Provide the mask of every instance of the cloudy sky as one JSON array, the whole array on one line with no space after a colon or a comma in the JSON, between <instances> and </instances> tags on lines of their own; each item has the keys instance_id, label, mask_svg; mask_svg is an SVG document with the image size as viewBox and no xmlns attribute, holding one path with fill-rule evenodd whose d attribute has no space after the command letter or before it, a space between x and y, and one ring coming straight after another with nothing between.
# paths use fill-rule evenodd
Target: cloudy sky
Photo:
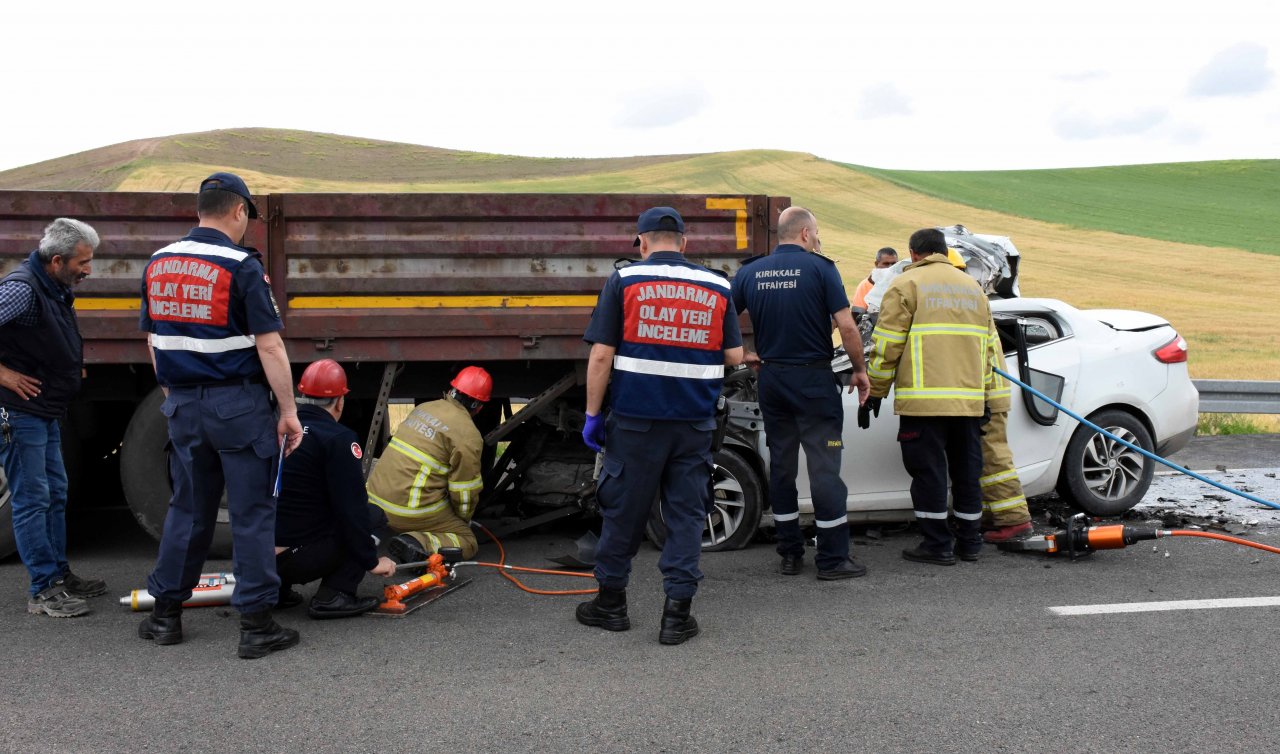
<instances>
[{"instance_id":1,"label":"cloudy sky","mask_svg":"<svg viewBox=\"0 0 1280 754\"><path fill-rule=\"evenodd\" d=\"M559 2L474 1L184 3L116 2L11 3L0 21L0 98L4 104L0 170L136 138L245 126L294 128L469 150L535 156L619 156L769 148L802 151L845 162L904 169L1001 169L1280 157L1280 4L1271 0L1218 0L1196 3L1114 0L1062 3L927 0L874 2L866 0Z\"/></svg>"}]
</instances>

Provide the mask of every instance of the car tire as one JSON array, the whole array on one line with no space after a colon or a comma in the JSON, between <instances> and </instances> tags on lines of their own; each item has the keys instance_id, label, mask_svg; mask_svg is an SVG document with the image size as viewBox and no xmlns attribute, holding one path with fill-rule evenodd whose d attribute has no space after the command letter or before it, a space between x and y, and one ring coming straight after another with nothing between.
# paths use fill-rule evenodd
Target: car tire
<instances>
[{"instance_id":1,"label":"car tire","mask_svg":"<svg viewBox=\"0 0 1280 754\"><path fill-rule=\"evenodd\" d=\"M763 511L764 489L759 476L749 462L736 452L723 448L715 454L714 484L716 491L715 512L708 519L708 525L704 526L702 551L709 552L741 549L751 541L757 532ZM646 537L659 549L664 545L667 535L667 528L662 516L661 503L659 499L654 502L646 528Z\"/></svg>"},{"instance_id":2,"label":"car tire","mask_svg":"<svg viewBox=\"0 0 1280 754\"><path fill-rule=\"evenodd\" d=\"M165 397L158 386L139 404L125 432L120 451L120 469L122 486L128 506L141 527L158 541L161 537L172 494L172 489L168 471L168 421L159 409ZM215 558L231 557L232 540L224 490L213 538L208 555Z\"/></svg>"},{"instance_id":3,"label":"car tire","mask_svg":"<svg viewBox=\"0 0 1280 754\"><path fill-rule=\"evenodd\" d=\"M1118 442L1082 425L1076 429L1066 449L1058 489L1060 495L1087 513L1096 516L1111 516L1125 512L1138 503L1146 493L1152 481L1156 462ZM1118 410L1106 410L1089 417L1091 422L1149 452L1155 449L1150 433L1141 421L1131 414Z\"/></svg>"}]
</instances>

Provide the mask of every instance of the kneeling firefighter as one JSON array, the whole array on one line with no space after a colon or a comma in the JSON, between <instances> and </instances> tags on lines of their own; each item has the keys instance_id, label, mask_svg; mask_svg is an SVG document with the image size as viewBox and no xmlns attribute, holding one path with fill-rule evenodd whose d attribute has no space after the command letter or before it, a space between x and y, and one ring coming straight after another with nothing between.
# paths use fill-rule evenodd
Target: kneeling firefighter
<instances>
[{"instance_id":1,"label":"kneeling firefighter","mask_svg":"<svg viewBox=\"0 0 1280 754\"><path fill-rule=\"evenodd\" d=\"M355 616L375 608L380 600L374 597L357 597L357 588L366 572L385 577L394 575L395 565L388 557L378 557L373 531L381 526L384 517L379 509L367 503L361 462L362 452L355 431L339 423L348 390L344 368L331 358L309 364L298 384L298 414L304 434L298 449L284 460L276 516L276 564L281 583L278 607L290 607L303 599L290 587L320 579L320 585L308 608L311 618L337 618Z\"/></svg>"},{"instance_id":2,"label":"kneeling firefighter","mask_svg":"<svg viewBox=\"0 0 1280 754\"><path fill-rule=\"evenodd\" d=\"M443 547L460 547L466 560L474 556L479 546L469 524L482 488L481 469L482 436L474 423L473 418L491 397L493 381L487 370L473 365L460 370L442 399L418 405L400 425L367 481L368 501L385 511L390 529L398 534L387 543L391 556L402 563L422 561Z\"/></svg>"}]
</instances>

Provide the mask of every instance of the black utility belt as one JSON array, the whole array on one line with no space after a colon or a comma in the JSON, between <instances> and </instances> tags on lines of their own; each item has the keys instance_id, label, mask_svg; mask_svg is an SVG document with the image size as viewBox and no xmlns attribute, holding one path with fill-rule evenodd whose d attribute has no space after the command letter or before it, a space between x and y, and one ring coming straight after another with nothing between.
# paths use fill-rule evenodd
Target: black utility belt
<instances>
[{"instance_id":1,"label":"black utility belt","mask_svg":"<svg viewBox=\"0 0 1280 754\"><path fill-rule=\"evenodd\" d=\"M791 369L797 368L814 369L831 369L831 359L821 359L801 364L790 364L767 360L763 361L765 366Z\"/></svg>"},{"instance_id":2,"label":"black utility belt","mask_svg":"<svg viewBox=\"0 0 1280 754\"><path fill-rule=\"evenodd\" d=\"M268 383L264 374L260 373L254 376L233 378L223 380L190 384L174 385L170 387L174 388L202 388L256 385L268 386Z\"/></svg>"}]
</instances>

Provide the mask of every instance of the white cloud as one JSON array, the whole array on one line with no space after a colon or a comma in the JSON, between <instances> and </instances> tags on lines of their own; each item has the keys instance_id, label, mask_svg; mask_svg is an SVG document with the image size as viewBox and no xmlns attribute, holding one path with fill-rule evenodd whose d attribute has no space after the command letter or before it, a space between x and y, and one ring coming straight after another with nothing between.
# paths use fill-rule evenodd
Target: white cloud
<instances>
[{"instance_id":1,"label":"white cloud","mask_svg":"<svg viewBox=\"0 0 1280 754\"><path fill-rule=\"evenodd\" d=\"M1274 72L1267 67L1268 50L1261 45L1252 43L1241 43L1219 52L1191 79L1188 90L1191 95L1202 97L1245 95L1253 94L1267 89L1274 78Z\"/></svg>"},{"instance_id":2,"label":"white cloud","mask_svg":"<svg viewBox=\"0 0 1280 754\"><path fill-rule=\"evenodd\" d=\"M896 86L890 83L880 83L864 90L859 100L856 114L865 119L911 115L913 111L911 99Z\"/></svg>"}]
</instances>

